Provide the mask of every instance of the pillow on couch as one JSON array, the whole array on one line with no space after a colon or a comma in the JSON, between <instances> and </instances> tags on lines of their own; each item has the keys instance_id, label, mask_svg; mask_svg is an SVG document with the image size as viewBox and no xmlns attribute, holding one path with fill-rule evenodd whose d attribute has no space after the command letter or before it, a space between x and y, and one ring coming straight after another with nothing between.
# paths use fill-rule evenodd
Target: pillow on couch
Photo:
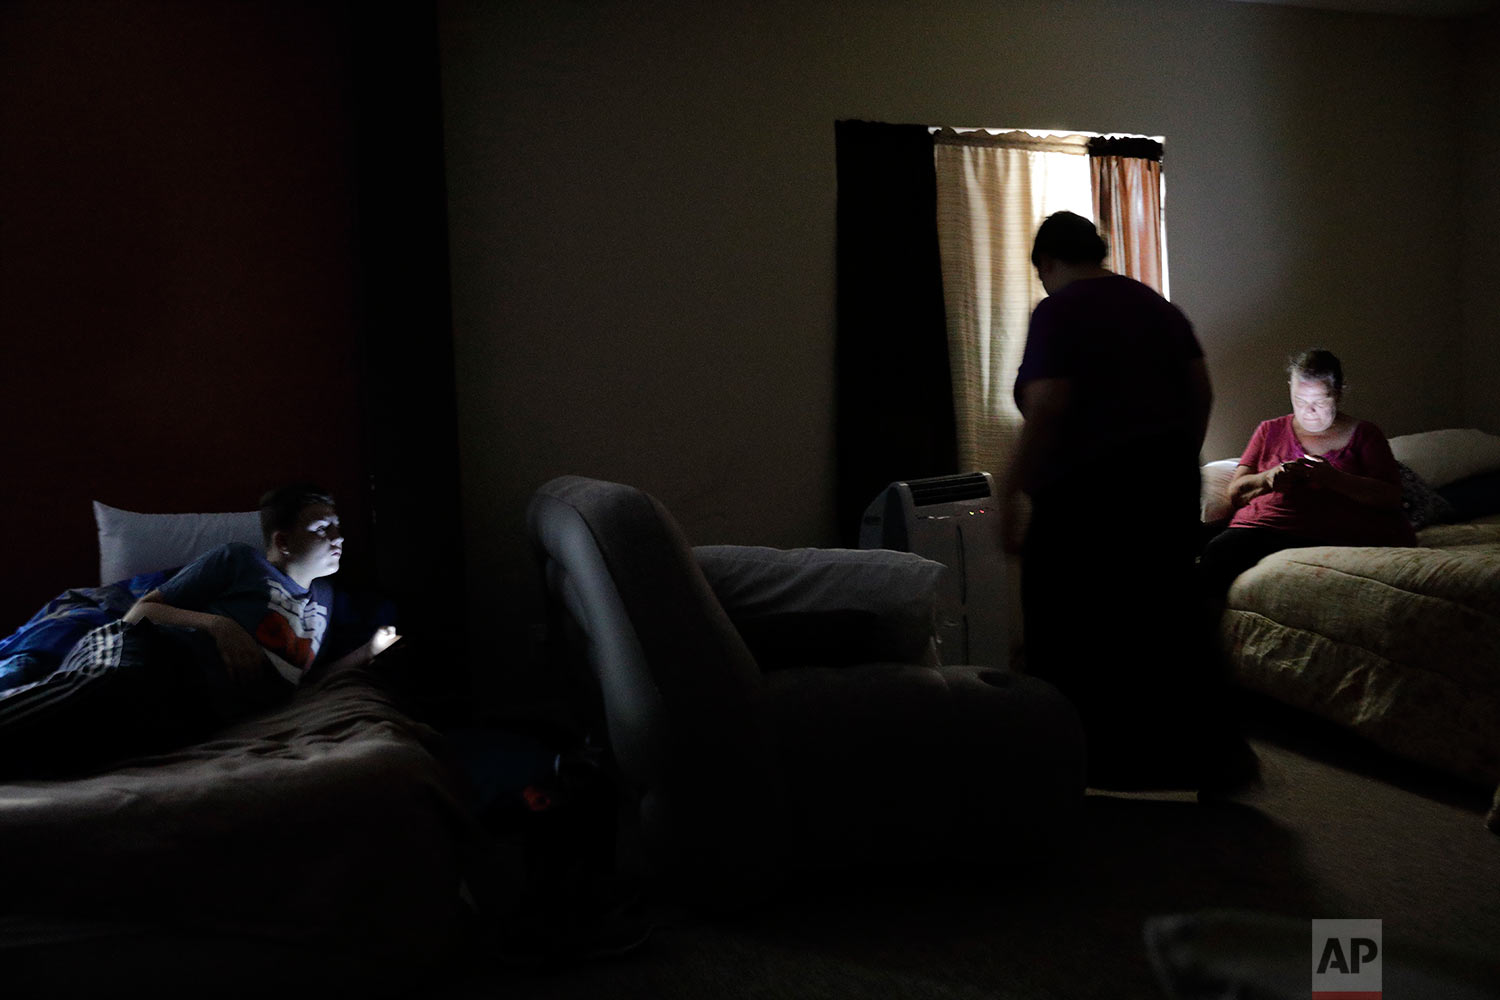
<instances>
[{"instance_id":1,"label":"pillow on couch","mask_svg":"<svg viewBox=\"0 0 1500 1000\"><path fill-rule=\"evenodd\" d=\"M723 545L693 547L694 556L723 607L764 670L787 666L836 665L875 662L937 663L935 642L938 587L949 569L943 564L911 553L879 549L868 550L807 548L782 550L768 547Z\"/></svg>"},{"instance_id":2,"label":"pillow on couch","mask_svg":"<svg viewBox=\"0 0 1500 1000\"><path fill-rule=\"evenodd\" d=\"M1206 524L1226 519L1231 515L1230 507L1226 494L1227 488L1239 463L1237 458L1213 461L1202 466L1200 472L1201 489L1200 494L1200 519Z\"/></svg>"},{"instance_id":3,"label":"pillow on couch","mask_svg":"<svg viewBox=\"0 0 1500 1000\"><path fill-rule=\"evenodd\" d=\"M241 541L259 548L263 542L258 511L219 513L147 514L119 509L94 501L93 506L98 533L100 560L100 585L107 585L145 573L183 566L206 551L231 541Z\"/></svg>"},{"instance_id":4,"label":"pillow on couch","mask_svg":"<svg viewBox=\"0 0 1500 1000\"><path fill-rule=\"evenodd\" d=\"M1451 428L1394 437L1388 442L1397 461L1410 467L1433 488L1440 489L1451 483L1482 473L1500 469L1500 437L1471 428L1465 429Z\"/></svg>"}]
</instances>

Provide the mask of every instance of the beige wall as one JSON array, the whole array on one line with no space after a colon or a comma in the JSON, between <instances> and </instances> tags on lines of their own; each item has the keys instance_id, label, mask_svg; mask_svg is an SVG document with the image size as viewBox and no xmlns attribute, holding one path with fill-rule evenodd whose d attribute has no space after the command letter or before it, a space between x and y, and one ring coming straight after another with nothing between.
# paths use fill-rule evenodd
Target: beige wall
<instances>
[{"instance_id":1,"label":"beige wall","mask_svg":"<svg viewBox=\"0 0 1500 1000\"><path fill-rule=\"evenodd\" d=\"M1495 55L1500 44L1500 12L1471 22L1465 33L1465 71L1459 103L1465 108L1462 139L1463 157L1462 191L1464 256L1462 306L1465 338L1461 379L1466 423L1500 434L1500 305L1500 168L1500 63Z\"/></svg>"},{"instance_id":2,"label":"beige wall","mask_svg":"<svg viewBox=\"0 0 1500 1000\"><path fill-rule=\"evenodd\" d=\"M928 2L776 0L680 3L451 1L440 8L466 535L476 615L511 625L529 616L535 587L522 533L525 499L545 479L567 471L631 482L659 495L696 541L818 545L832 540L835 119L966 125L1057 127L1165 135L1172 295L1197 324L1219 391L1206 457L1236 455L1257 421L1286 411L1280 362L1289 351L1318 343L1342 354L1353 385L1348 407L1399 433L1460 422L1459 357L1458 153L1449 144L1408 142L1410 136L1456 129L1461 35L1443 21L1340 14L1208 0L932 0Z\"/></svg>"}]
</instances>

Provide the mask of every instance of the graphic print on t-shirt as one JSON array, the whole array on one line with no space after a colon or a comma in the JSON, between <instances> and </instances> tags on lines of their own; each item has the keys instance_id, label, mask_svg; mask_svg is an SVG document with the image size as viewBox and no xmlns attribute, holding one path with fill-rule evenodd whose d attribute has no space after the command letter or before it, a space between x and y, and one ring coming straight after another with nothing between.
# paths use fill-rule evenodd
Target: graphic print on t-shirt
<instances>
[{"instance_id":1,"label":"graphic print on t-shirt","mask_svg":"<svg viewBox=\"0 0 1500 1000\"><path fill-rule=\"evenodd\" d=\"M262 647L304 672L310 668L317 653L328 620L328 609L314 600L310 593L300 597L293 596L278 579L267 577L268 598L268 611L256 629L255 638Z\"/></svg>"}]
</instances>

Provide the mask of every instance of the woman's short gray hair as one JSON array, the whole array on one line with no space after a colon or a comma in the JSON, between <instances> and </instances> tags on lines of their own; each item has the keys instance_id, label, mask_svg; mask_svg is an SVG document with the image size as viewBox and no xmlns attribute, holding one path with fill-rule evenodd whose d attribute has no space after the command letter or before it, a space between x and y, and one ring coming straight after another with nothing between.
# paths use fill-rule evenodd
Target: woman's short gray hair
<instances>
[{"instance_id":1,"label":"woman's short gray hair","mask_svg":"<svg viewBox=\"0 0 1500 1000\"><path fill-rule=\"evenodd\" d=\"M1287 368L1289 378L1298 377L1305 381L1322 381L1332 395L1340 395L1345 384L1340 360L1332 352L1322 349L1307 349L1289 358Z\"/></svg>"}]
</instances>

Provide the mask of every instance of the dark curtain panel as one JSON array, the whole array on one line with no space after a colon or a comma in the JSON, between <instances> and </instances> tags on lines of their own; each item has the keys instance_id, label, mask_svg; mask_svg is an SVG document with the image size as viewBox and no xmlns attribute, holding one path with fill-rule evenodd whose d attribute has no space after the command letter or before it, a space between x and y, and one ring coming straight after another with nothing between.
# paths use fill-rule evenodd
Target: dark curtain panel
<instances>
[{"instance_id":1,"label":"dark curtain panel","mask_svg":"<svg viewBox=\"0 0 1500 1000\"><path fill-rule=\"evenodd\" d=\"M356 197L365 447L374 531L377 593L396 602L408 655L419 656L424 677L408 679L427 703L416 707L431 714L458 709L471 687L457 610L464 607L465 573L460 516L459 459L451 324L436 6L431 0L401 4L351 5L358 168Z\"/></svg>"},{"instance_id":2,"label":"dark curtain panel","mask_svg":"<svg viewBox=\"0 0 1500 1000\"><path fill-rule=\"evenodd\" d=\"M957 444L938 245L933 139L925 126L836 121L837 185L837 465L836 514L843 545L855 546L864 508L891 482L953 473L957 471Z\"/></svg>"}]
</instances>

